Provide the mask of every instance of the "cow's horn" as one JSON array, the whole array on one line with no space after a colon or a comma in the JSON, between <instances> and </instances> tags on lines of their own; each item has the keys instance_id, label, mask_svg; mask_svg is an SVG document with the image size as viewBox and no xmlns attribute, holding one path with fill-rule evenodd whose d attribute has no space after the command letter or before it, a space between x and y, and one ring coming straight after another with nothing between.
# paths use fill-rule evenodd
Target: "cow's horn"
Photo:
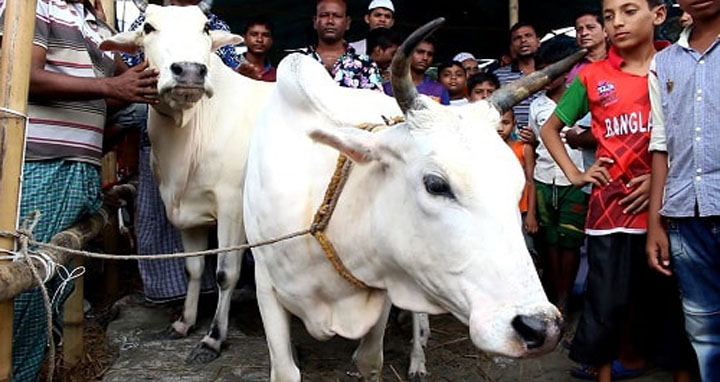
<instances>
[{"instance_id":1,"label":"cow's horn","mask_svg":"<svg viewBox=\"0 0 720 382\"><path fill-rule=\"evenodd\" d=\"M587 54L587 50L583 49L556 63L551 65L540 71L535 72L511 83L494 92L487 100L496 107L503 114L522 101L541 89L553 80L562 74L567 72L581 59Z\"/></svg>"},{"instance_id":2,"label":"cow's horn","mask_svg":"<svg viewBox=\"0 0 720 382\"><path fill-rule=\"evenodd\" d=\"M209 14L212 7L213 0L203 0L197 5L205 14Z\"/></svg>"},{"instance_id":3,"label":"cow's horn","mask_svg":"<svg viewBox=\"0 0 720 382\"><path fill-rule=\"evenodd\" d=\"M419 28L406 39L396 52L392 62L391 74L391 83L394 95L399 106L404 113L413 108L418 95L418 93L410 75L410 69L411 57L414 50L419 43L425 39L444 23L445 19L441 17L433 20Z\"/></svg>"},{"instance_id":4,"label":"cow's horn","mask_svg":"<svg viewBox=\"0 0 720 382\"><path fill-rule=\"evenodd\" d=\"M133 0L133 2L138 9L139 9L140 13L145 13L146 9L148 5L148 1L146 0Z\"/></svg>"}]
</instances>

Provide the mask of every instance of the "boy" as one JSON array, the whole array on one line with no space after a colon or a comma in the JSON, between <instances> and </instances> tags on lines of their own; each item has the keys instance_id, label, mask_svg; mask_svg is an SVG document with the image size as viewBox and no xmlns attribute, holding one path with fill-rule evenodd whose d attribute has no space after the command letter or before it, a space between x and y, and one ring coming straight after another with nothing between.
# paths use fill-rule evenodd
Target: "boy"
<instances>
[{"instance_id":1,"label":"boy","mask_svg":"<svg viewBox=\"0 0 720 382\"><path fill-rule=\"evenodd\" d=\"M542 236L548 267L548 280L552 286L552 300L563 313L567 313L569 298L579 263L579 250L584 240L583 233L587 208L587 196L581 189L575 187L564 175L553 159L544 144L540 142L536 150L537 154L534 178L537 191L537 204ZM531 103L529 118L530 126L536 135L540 134L540 129L552 114L565 91L566 76L560 76L545 87L545 92L541 94ZM571 38L556 37L543 44L536 55L536 66L540 69L559 61L575 52L578 48ZM582 152L565 145L565 149L575 166L581 170L584 168ZM563 127L563 133L571 128Z\"/></svg>"},{"instance_id":2,"label":"boy","mask_svg":"<svg viewBox=\"0 0 720 382\"><path fill-rule=\"evenodd\" d=\"M647 249L648 259L652 268L665 275L675 274L681 290L687 334L697 354L703 381L720 381L720 149L720 114L720 71L720 0L714 0L699 4L689 0L680 0L679 5L695 20L692 28L685 29L676 44L657 55L652 63L649 81L653 127L650 148L652 155L652 172ZM667 232L662 220L667 218ZM669 253L673 254L671 271Z\"/></svg>"},{"instance_id":3,"label":"boy","mask_svg":"<svg viewBox=\"0 0 720 382\"><path fill-rule=\"evenodd\" d=\"M453 106L460 106L468 103L466 96L466 89L467 79L465 70L460 62L454 61L449 61L451 62L441 64L438 69L438 81L446 87L449 93L450 105Z\"/></svg>"},{"instance_id":4,"label":"boy","mask_svg":"<svg viewBox=\"0 0 720 382\"><path fill-rule=\"evenodd\" d=\"M638 316L644 309L633 309L638 304L644 302L649 294L643 294L643 289L649 289L648 270L644 256L650 165L648 120L650 109L647 80L648 69L657 47L653 45L654 31L665 19L666 9L662 0L603 0L603 16L607 32L613 45L606 60L590 64L582 69L559 103L557 108L541 131L542 138L550 153L571 182L579 187L590 183L594 185L589 205L587 221L589 271L585 301L569 358L594 366L595 372L588 367L576 371L583 376L595 375L598 381L609 381L613 378L636 376L641 373L642 361L638 358L630 337L637 338L654 319L641 320ZM592 113L592 134L598 142L596 162L584 172L580 171L568 155L561 140L560 131L564 126L572 126L588 112ZM653 339L669 339L673 333L653 333ZM621 362L612 362L619 357Z\"/></svg>"},{"instance_id":5,"label":"boy","mask_svg":"<svg viewBox=\"0 0 720 382\"><path fill-rule=\"evenodd\" d=\"M480 72L469 77L467 82L468 96L470 102L475 102L487 98L495 91L500 88L500 83L497 77L492 73Z\"/></svg>"},{"instance_id":6,"label":"boy","mask_svg":"<svg viewBox=\"0 0 720 382\"><path fill-rule=\"evenodd\" d=\"M377 64L384 82L390 81L390 67L393 56L402 42L401 36L393 30L384 27L380 27L370 31L367 36L367 48L368 54L373 61Z\"/></svg>"},{"instance_id":7,"label":"boy","mask_svg":"<svg viewBox=\"0 0 720 382\"><path fill-rule=\"evenodd\" d=\"M520 162L525 174L526 184L519 206L523 219L523 233L529 252L534 253L534 247L533 240L531 235L538 231L538 224L536 216L536 196L535 185L533 182L533 174L535 163L534 154L532 146L521 141L511 139L511 133L515 126L516 122L512 108L502 116L498 130L498 134L510 147Z\"/></svg>"}]
</instances>

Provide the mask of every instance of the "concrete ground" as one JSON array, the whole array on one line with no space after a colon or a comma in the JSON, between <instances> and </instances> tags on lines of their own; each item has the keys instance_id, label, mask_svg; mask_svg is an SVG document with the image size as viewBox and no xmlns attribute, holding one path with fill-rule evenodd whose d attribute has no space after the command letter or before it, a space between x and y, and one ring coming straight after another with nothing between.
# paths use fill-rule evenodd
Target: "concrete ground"
<instances>
[{"instance_id":1,"label":"concrete ground","mask_svg":"<svg viewBox=\"0 0 720 382\"><path fill-rule=\"evenodd\" d=\"M189 366L184 363L185 357L208 329L211 318L207 314L199 320L199 328L182 340L164 340L159 334L180 313L180 307L158 307L145 304L139 296L130 296L119 302L120 316L108 326L108 342L117 358L102 380L113 382L142 381L267 381L269 376L269 357L257 306L253 299L237 298L233 301L227 345L220 357L207 365ZM570 376L569 371L574 365L567 357L567 350L560 346L552 353L537 359L515 360L489 356L479 352L470 344L466 327L449 315L431 317L432 334L426 352L429 381L580 381ZM351 370L350 359L357 342L336 338L326 342L319 342L310 337L300 323L296 321L293 328L293 335L304 381L358 381L347 373ZM391 321L386 331L384 381L406 381L411 333L408 327ZM673 380L667 372L655 369L635 381L664 382ZM214 312L212 297L202 296L204 311Z\"/></svg>"}]
</instances>

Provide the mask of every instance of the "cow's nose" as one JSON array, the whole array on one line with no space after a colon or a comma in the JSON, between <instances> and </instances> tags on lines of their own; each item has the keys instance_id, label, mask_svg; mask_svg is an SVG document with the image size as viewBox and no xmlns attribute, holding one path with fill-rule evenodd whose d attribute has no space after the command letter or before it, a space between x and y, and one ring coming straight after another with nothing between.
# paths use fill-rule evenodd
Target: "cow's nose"
<instances>
[{"instance_id":1,"label":"cow's nose","mask_svg":"<svg viewBox=\"0 0 720 382\"><path fill-rule=\"evenodd\" d=\"M541 347L545 343L547 330L547 322L538 316L517 315L512 321L512 326L526 344L528 349L533 349Z\"/></svg>"},{"instance_id":2,"label":"cow's nose","mask_svg":"<svg viewBox=\"0 0 720 382\"><path fill-rule=\"evenodd\" d=\"M188 62L176 62L169 65L174 78L180 85L191 86L202 86L208 71L207 66L203 64Z\"/></svg>"}]
</instances>

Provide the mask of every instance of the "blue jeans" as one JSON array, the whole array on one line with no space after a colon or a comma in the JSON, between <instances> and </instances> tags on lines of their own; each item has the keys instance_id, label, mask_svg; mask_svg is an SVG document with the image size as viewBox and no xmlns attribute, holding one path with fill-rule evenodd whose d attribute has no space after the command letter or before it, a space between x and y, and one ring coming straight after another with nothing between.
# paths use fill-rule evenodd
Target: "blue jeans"
<instances>
[{"instance_id":1,"label":"blue jeans","mask_svg":"<svg viewBox=\"0 0 720 382\"><path fill-rule=\"evenodd\" d=\"M685 318L685 327L689 338L696 352L703 382L720 381L720 216L709 218L692 218L670 219L668 223L668 231L674 271L678 280Z\"/></svg>"}]
</instances>

